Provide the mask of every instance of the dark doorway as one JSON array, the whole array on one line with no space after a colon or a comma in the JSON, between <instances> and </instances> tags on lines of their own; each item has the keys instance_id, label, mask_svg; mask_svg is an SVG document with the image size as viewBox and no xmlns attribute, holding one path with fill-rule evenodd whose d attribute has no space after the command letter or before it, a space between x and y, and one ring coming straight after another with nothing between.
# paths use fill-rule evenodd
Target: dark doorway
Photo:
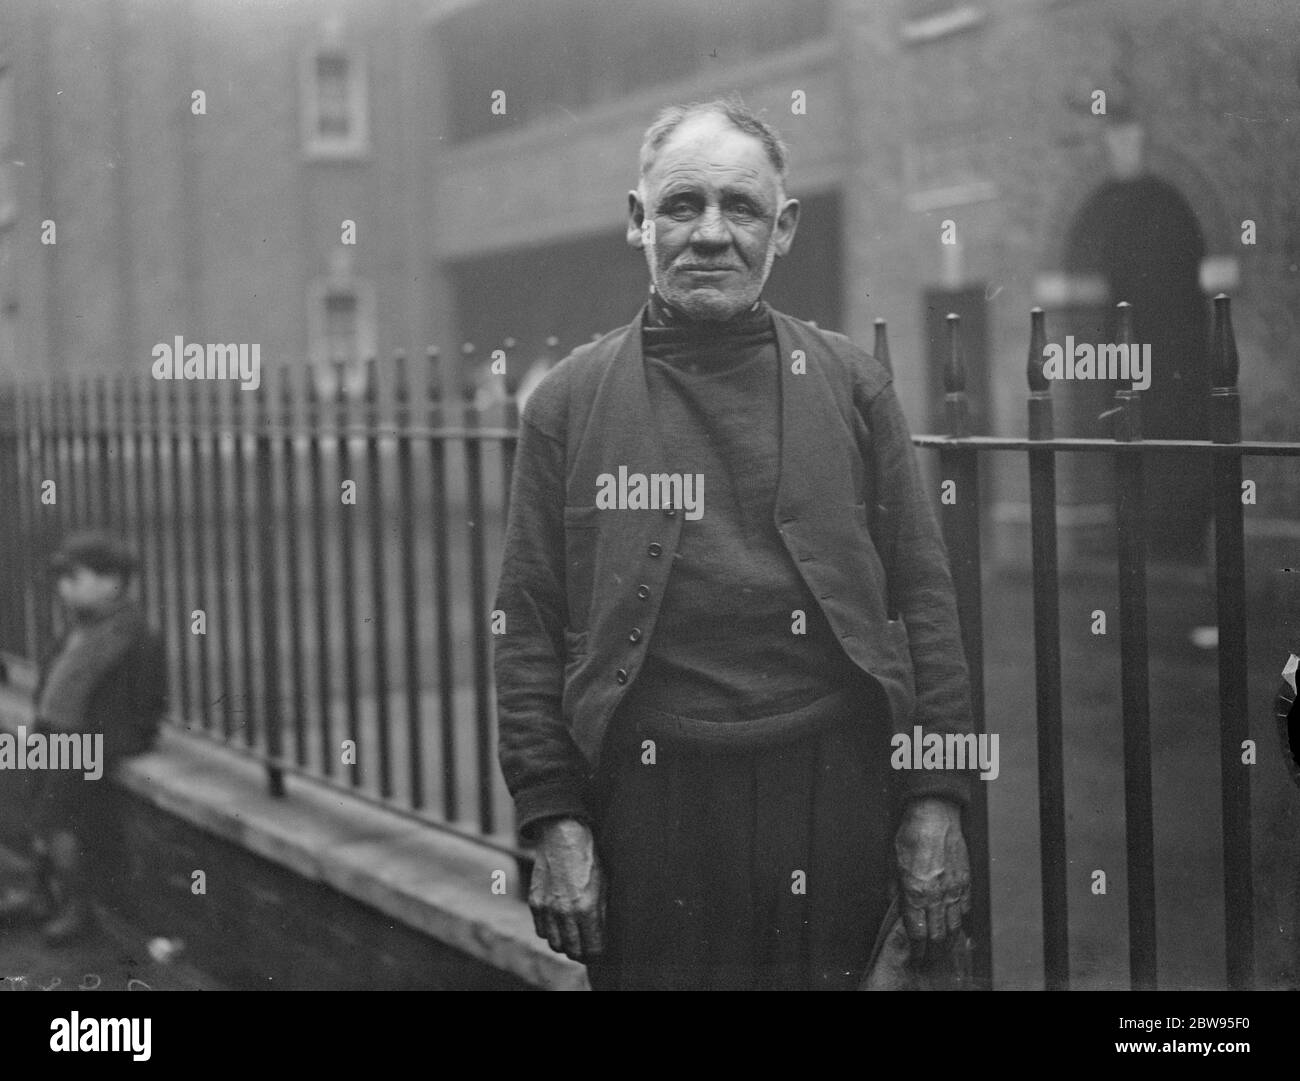
<instances>
[{"instance_id":1,"label":"dark doorway","mask_svg":"<svg viewBox=\"0 0 1300 1081\"><path fill-rule=\"evenodd\" d=\"M1148 439L1208 439L1207 307L1199 286L1199 267L1205 252L1204 238L1192 210L1175 188L1160 180L1149 178L1106 184L1091 197L1075 218L1068 237L1066 268L1070 274L1099 274L1108 282L1110 301L1105 307L1069 312L1067 325L1051 329L1052 340L1063 341L1064 333L1094 344L1116 340L1115 304L1123 299L1133 305L1134 341L1151 344L1151 385L1141 396L1143 436ZM1151 555L1171 560L1195 560L1201 556L1210 509L1208 462L1186 455L1159 454L1147 457L1146 494ZM1118 383L1100 382L1070 386L1065 396L1072 435L1106 436L1097 416L1111 406ZM1075 477L1102 498L1110 499L1110 462L1099 460Z\"/></svg>"}]
</instances>

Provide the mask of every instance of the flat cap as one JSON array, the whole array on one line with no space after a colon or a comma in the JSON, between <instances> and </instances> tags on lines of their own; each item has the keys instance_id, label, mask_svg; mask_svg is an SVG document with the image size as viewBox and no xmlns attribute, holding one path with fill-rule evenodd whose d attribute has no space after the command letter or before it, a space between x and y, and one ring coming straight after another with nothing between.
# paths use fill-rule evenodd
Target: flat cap
<instances>
[{"instance_id":1,"label":"flat cap","mask_svg":"<svg viewBox=\"0 0 1300 1081\"><path fill-rule=\"evenodd\" d=\"M117 573L129 578L139 567L139 561L130 545L118 538L104 532L88 531L74 534L66 538L51 560L50 566L53 574L57 576L78 566L84 566L98 574L108 574Z\"/></svg>"}]
</instances>

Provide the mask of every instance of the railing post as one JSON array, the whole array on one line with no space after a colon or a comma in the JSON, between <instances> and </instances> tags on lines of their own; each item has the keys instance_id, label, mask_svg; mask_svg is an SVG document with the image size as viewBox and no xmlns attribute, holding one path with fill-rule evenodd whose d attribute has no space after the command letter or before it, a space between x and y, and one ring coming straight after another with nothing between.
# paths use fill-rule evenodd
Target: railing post
<instances>
[{"instance_id":1,"label":"railing post","mask_svg":"<svg viewBox=\"0 0 1300 1081\"><path fill-rule=\"evenodd\" d=\"M459 789L457 769L457 735L455 727L455 680L451 617L452 604L449 554L447 465L445 424L450 388L444 385L446 372L438 348L431 346L426 350L427 368L428 418L431 429L430 442L432 529L436 633L437 637L440 741L443 814L447 821L455 821L459 816Z\"/></svg>"},{"instance_id":2,"label":"railing post","mask_svg":"<svg viewBox=\"0 0 1300 1081\"><path fill-rule=\"evenodd\" d=\"M190 632L190 615L196 595L190 591L187 579L185 491L187 484L182 468L182 446L184 441L182 404L184 396L182 380L172 380L167 394L171 435L168 458L172 484L170 513L172 518L172 541L174 553L176 593L175 605L176 657L180 679L179 693L173 696L173 711L185 724L192 714L190 654L193 636ZM199 498L199 491L190 493L193 499Z\"/></svg>"},{"instance_id":3,"label":"railing post","mask_svg":"<svg viewBox=\"0 0 1300 1081\"><path fill-rule=\"evenodd\" d=\"M1068 872L1064 785L1058 555L1057 550L1055 451L1046 448L1028 450L1030 497L1036 689L1041 882L1045 989L1069 990L1068 915ZM1030 392L1028 402L1028 439L1047 441L1055 439L1052 388L1045 374L1045 315L1040 307L1031 310L1031 331L1027 369Z\"/></svg>"},{"instance_id":4,"label":"railing post","mask_svg":"<svg viewBox=\"0 0 1300 1081\"><path fill-rule=\"evenodd\" d=\"M1215 454L1213 465L1213 497L1215 528L1216 595L1219 635L1220 741L1225 901L1225 938L1228 987L1235 990L1250 989L1254 982L1254 938L1250 786L1249 767L1242 762L1244 742L1248 739L1246 592L1244 560L1244 508L1242 500L1242 463L1239 455ZM1214 298L1211 352L1210 426L1213 443L1226 444L1241 442L1241 417L1238 387L1238 357L1228 296L1221 293Z\"/></svg>"},{"instance_id":5,"label":"railing post","mask_svg":"<svg viewBox=\"0 0 1300 1081\"><path fill-rule=\"evenodd\" d=\"M140 562L139 591L142 606L147 612L150 608L152 588L149 567L149 520L147 496L145 457L146 433L147 426L144 403L143 377L138 374L127 378L127 394L129 398L132 435L133 487L137 550Z\"/></svg>"},{"instance_id":6,"label":"railing post","mask_svg":"<svg viewBox=\"0 0 1300 1081\"><path fill-rule=\"evenodd\" d=\"M293 724L295 765L305 767L307 742L305 692L306 676L304 647L306 632L300 570L301 556L299 508L300 501L298 436L299 430L296 423L295 398L296 383L292 363L280 366L278 415L282 430L280 444L283 481L282 507L285 518L285 560L287 615L290 642L289 703Z\"/></svg>"},{"instance_id":7,"label":"railing post","mask_svg":"<svg viewBox=\"0 0 1300 1081\"><path fill-rule=\"evenodd\" d=\"M209 394L207 382L189 383L190 425L189 445L192 524L194 567L192 607L209 612L207 539L209 535L206 508L207 488L204 468L205 420L204 407ZM210 731L212 698L211 660L208 644L208 635L196 636L193 644L196 664L198 719L204 731ZM221 522L219 509L214 520Z\"/></svg>"},{"instance_id":8,"label":"railing post","mask_svg":"<svg viewBox=\"0 0 1300 1081\"><path fill-rule=\"evenodd\" d=\"M17 559L21 547L20 524L17 513L8 513L0 517L0 563L0 579L3 583L4 609L0 616L0 650L21 655L20 615L23 606L18 600L23 590ZM6 379L0 386L0 486L12 508L21 498L18 444L20 429L17 416L17 386L12 380ZM0 657L0 679L7 681L8 674Z\"/></svg>"},{"instance_id":9,"label":"railing post","mask_svg":"<svg viewBox=\"0 0 1300 1081\"><path fill-rule=\"evenodd\" d=\"M1146 560L1147 528L1143 456L1135 451L1116 454L1117 525L1125 793L1130 979L1133 990L1154 990L1157 976L1151 746L1150 733ZM1116 442L1136 442L1142 439L1140 392L1130 386L1115 391L1116 407L1105 415L1113 415ZM1118 303L1119 343L1126 347L1134 346L1131 304Z\"/></svg>"},{"instance_id":10,"label":"railing post","mask_svg":"<svg viewBox=\"0 0 1300 1081\"><path fill-rule=\"evenodd\" d=\"M414 435L412 431L412 399L406 352L398 349L394 354L394 372L395 436L397 441L399 540L400 573L401 577L408 774L411 808L418 810L425 806L423 759L422 693L419 663L419 585L416 564L414 517L415 498L412 457Z\"/></svg>"},{"instance_id":11,"label":"railing post","mask_svg":"<svg viewBox=\"0 0 1300 1081\"><path fill-rule=\"evenodd\" d=\"M327 483L322 447L325 428L325 411L317 382L321 368L313 363L304 369L304 423L308 444L307 464L312 542L312 580L314 595L313 611L316 631L316 685L319 734L320 767L324 777L333 779L339 758L333 731L333 682L332 613L330 601L330 564L328 543Z\"/></svg>"},{"instance_id":12,"label":"railing post","mask_svg":"<svg viewBox=\"0 0 1300 1081\"><path fill-rule=\"evenodd\" d=\"M874 337L873 354L876 360L892 375L892 364L888 342L886 320L878 317L874 322Z\"/></svg>"},{"instance_id":13,"label":"railing post","mask_svg":"<svg viewBox=\"0 0 1300 1081\"><path fill-rule=\"evenodd\" d=\"M234 709L233 696L233 656L232 645L233 614L228 585L230 577L228 523L238 516L231 514L228 496L225 429L228 419L224 408L226 396L224 384L213 384L208 403L210 472L209 481L212 505L213 557L213 607L217 614L215 671L221 714L221 731L224 738L230 741L233 731ZM237 460L236 436L231 435L232 460Z\"/></svg>"},{"instance_id":14,"label":"railing post","mask_svg":"<svg viewBox=\"0 0 1300 1081\"><path fill-rule=\"evenodd\" d=\"M101 494L101 518L104 528L120 533L124 523L120 518L122 507L121 501L115 498L112 488L111 435L108 406L109 400L107 377L101 374L94 377L93 386L94 408L96 420L97 485Z\"/></svg>"},{"instance_id":15,"label":"railing post","mask_svg":"<svg viewBox=\"0 0 1300 1081\"><path fill-rule=\"evenodd\" d=\"M255 421L254 449L257 493L259 586L260 590L261 637L266 766L269 793L276 798L285 796L285 778L281 762L283 755L282 709L278 607L280 601L275 542L278 516L275 494L275 467L270 402L273 392L273 381L268 379L258 393ZM245 649L251 647L251 642L245 642ZM235 393L244 393L242 386Z\"/></svg>"},{"instance_id":16,"label":"railing post","mask_svg":"<svg viewBox=\"0 0 1300 1081\"><path fill-rule=\"evenodd\" d=\"M955 499L950 503L941 500L941 521L952 570L963 643L969 674L974 731L977 735L985 732L979 474L978 451L969 447L941 447L939 454L942 480L956 482ZM979 987L992 989L992 940L987 792L982 783L976 783L965 824L972 878L973 973ZM960 439L969 436L969 412L965 389L964 362L961 349L959 315L947 315L949 349L943 375L949 436Z\"/></svg>"},{"instance_id":17,"label":"railing post","mask_svg":"<svg viewBox=\"0 0 1300 1081\"><path fill-rule=\"evenodd\" d=\"M177 671L181 656L179 648L172 637L176 629L173 606L173 596L168 580L167 532L164 506L167 501L162 461L165 441L162 403L164 395L163 382L150 378L145 389L149 404L149 434L151 477L152 482L150 492L153 502L150 515L152 539L156 556L155 567L157 576L155 582L156 609L159 628L168 643L169 673ZM170 677L168 683L170 688L178 687L179 680Z\"/></svg>"},{"instance_id":18,"label":"railing post","mask_svg":"<svg viewBox=\"0 0 1300 1081\"><path fill-rule=\"evenodd\" d=\"M361 737L356 626L354 511L351 504L343 503L340 490L339 517L341 620L344 657L345 695L348 738L352 743L354 756L348 776L353 787L360 787L363 779L364 750ZM351 476L350 437L351 417L348 399L345 361L335 361L336 381L336 453L339 483L356 480ZM326 753L337 754L339 748L333 748Z\"/></svg>"},{"instance_id":19,"label":"railing post","mask_svg":"<svg viewBox=\"0 0 1300 1081\"><path fill-rule=\"evenodd\" d=\"M376 358L367 358L365 371L367 492L370 530L369 539L372 610L372 665L376 719L379 796L387 800L392 794L391 713L388 692L387 576L385 566L385 549L388 542L381 453L381 399Z\"/></svg>"},{"instance_id":20,"label":"railing post","mask_svg":"<svg viewBox=\"0 0 1300 1081\"><path fill-rule=\"evenodd\" d=\"M226 383L226 396L230 411L234 450L233 475L233 518L236 530L235 545L236 580L239 612L238 634L241 679L239 701L242 708L245 747L252 748L256 745L256 706L254 673L252 571L254 558L251 534L253 527L249 513L248 484L249 465L246 451L248 416L242 390L237 382Z\"/></svg>"},{"instance_id":21,"label":"railing post","mask_svg":"<svg viewBox=\"0 0 1300 1081\"><path fill-rule=\"evenodd\" d=\"M487 834L494 832L493 780L495 767L489 699L489 670L486 572L482 456L482 443L476 431L480 426L480 416L475 400L477 388L474 345L466 342L462 349L464 365L461 381L465 410L465 445L468 497L467 537L469 544L473 674L475 695L476 761L480 829Z\"/></svg>"}]
</instances>

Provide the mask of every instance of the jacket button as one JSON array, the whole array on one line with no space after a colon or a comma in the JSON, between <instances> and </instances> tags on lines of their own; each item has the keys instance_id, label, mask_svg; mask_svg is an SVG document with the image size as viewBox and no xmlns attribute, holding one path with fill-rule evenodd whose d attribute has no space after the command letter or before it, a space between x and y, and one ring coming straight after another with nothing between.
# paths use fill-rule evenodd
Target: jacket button
<instances>
[{"instance_id":1,"label":"jacket button","mask_svg":"<svg viewBox=\"0 0 1300 1081\"><path fill-rule=\"evenodd\" d=\"M661 555L663 549L661 544L657 542L652 542L648 547L649 556L656 557Z\"/></svg>"},{"instance_id":2,"label":"jacket button","mask_svg":"<svg viewBox=\"0 0 1300 1081\"><path fill-rule=\"evenodd\" d=\"M638 627L634 627L629 634L628 638L630 642L637 643L642 637L642 630Z\"/></svg>"},{"instance_id":3,"label":"jacket button","mask_svg":"<svg viewBox=\"0 0 1300 1081\"><path fill-rule=\"evenodd\" d=\"M650 594L650 590L649 586L645 584L640 584L637 589L637 595L639 598L644 600L649 598Z\"/></svg>"},{"instance_id":4,"label":"jacket button","mask_svg":"<svg viewBox=\"0 0 1300 1081\"><path fill-rule=\"evenodd\" d=\"M627 684L629 676L627 670L621 668L616 671L616 679L619 684Z\"/></svg>"}]
</instances>

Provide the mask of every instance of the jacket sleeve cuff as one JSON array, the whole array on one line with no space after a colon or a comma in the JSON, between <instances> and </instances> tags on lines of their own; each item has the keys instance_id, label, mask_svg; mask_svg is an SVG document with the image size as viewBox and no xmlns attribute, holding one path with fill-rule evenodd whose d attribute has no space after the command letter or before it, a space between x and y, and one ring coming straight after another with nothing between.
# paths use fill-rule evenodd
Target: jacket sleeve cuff
<instances>
[{"instance_id":1,"label":"jacket sleeve cuff","mask_svg":"<svg viewBox=\"0 0 1300 1081\"><path fill-rule=\"evenodd\" d=\"M590 816L579 784L569 781L556 781L520 792L515 796L517 832L527 841L535 840L534 829L545 819L569 817L589 821Z\"/></svg>"},{"instance_id":2,"label":"jacket sleeve cuff","mask_svg":"<svg viewBox=\"0 0 1300 1081\"><path fill-rule=\"evenodd\" d=\"M926 798L941 798L956 803L964 809L970 806L972 795L973 778L969 772L951 770L919 770L909 772L902 777L899 795L901 805L905 806L911 800Z\"/></svg>"}]
</instances>

